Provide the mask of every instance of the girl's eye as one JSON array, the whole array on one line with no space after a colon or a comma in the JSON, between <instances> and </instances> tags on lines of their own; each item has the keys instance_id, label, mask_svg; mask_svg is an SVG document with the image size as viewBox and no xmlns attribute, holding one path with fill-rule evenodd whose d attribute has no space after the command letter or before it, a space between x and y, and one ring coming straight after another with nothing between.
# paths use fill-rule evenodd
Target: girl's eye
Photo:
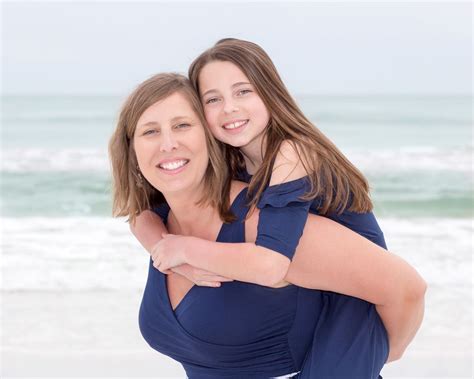
<instances>
[{"instance_id":1,"label":"girl's eye","mask_svg":"<svg viewBox=\"0 0 474 379\"><path fill-rule=\"evenodd\" d=\"M218 101L218 98L214 97L215 98L211 98L205 101L205 104L209 104L214 103Z\"/></svg>"},{"instance_id":2,"label":"girl's eye","mask_svg":"<svg viewBox=\"0 0 474 379\"><path fill-rule=\"evenodd\" d=\"M241 96L251 92L252 91L248 89L245 89L238 91L238 95L240 95Z\"/></svg>"}]
</instances>

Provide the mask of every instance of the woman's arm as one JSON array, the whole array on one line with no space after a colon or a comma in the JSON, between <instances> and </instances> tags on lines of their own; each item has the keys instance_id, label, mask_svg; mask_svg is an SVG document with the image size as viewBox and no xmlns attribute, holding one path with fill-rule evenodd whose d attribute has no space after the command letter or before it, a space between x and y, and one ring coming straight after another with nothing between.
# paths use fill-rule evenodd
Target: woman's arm
<instances>
[{"instance_id":1,"label":"woman's arm","mask_svg":"<svg viewBox=\"0 0 474 379\"><path fill-rule=\"evenodd\" d=\"M424 297L427 285L415 269L398 256L388 252L357 234L327 218L310 215L285 280L294 284L307 288L328 290L360 298L375 304L389 336L390 346L390 353L388 361L399 359L421 325L424 311Z\"/></svg>"}]
</instances>

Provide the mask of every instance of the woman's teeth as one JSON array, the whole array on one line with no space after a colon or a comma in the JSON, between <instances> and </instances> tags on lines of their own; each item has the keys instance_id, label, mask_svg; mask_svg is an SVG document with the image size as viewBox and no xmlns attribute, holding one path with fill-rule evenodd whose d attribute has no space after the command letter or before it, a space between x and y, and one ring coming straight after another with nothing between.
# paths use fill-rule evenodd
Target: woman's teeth
<instances>
[{"instance_id":1,"label":"woman's teeth","mask_svg":"<svg viewBox=\"0 0 474 379\"><path fill-rule=\"evenodd\" d=\"M248 120L243 120L245 121L239 121L232 123L223 125L224 129L233 129L238 128L242 126L248 122Z\"/></svg>"},{"instance_id":2,"label":"woman's teeth","mask_svg":"<svg viewBox=\"0 0 474 379\"><path fill-rule=\"evenodd\" d=\"M166 162L168 163L159 164L159 167L166 170L175 170L183 166L189 162L188 160L178 160L180 161Z\"/></svg>"}]
</instances>

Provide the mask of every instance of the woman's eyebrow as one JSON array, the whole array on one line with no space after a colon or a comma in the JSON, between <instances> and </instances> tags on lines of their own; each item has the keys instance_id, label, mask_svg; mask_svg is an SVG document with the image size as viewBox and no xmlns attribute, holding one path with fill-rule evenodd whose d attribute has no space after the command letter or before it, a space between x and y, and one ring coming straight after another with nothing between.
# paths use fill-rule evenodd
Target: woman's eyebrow
<instances>
[{"instance_id":1,"label":"woman's eyebrow","mask_svg":"<svg viewBox=\"0 0 474 379\"><path fill-rule=\"evenodd\" d=\"M138 125L137 128L138 129L151 126L159 126L159 123L155 121L151 121L147 122L143 124Z\"/></svg>"},{"instance_id":2,"label":"woman's eyebrow","mask_svg":"<svg viewBox=\"0 0 474 379\"><path fill-rule=\"evenodd\" d=\"M188 116L178 116L174 117L170 120L171 122L172 123L173 123L184 120L188 120L191 118Z\"/></svg>"},{"instance_id":3,"label":"woman's eyebrow","mask_svg":"<svg viewBox=\"0 0 474 379\"><path fill-rule=\"evenodd\" d=\"M200 96L203 97L209 94L209 93L216 92L218 91L216 89L213 89L209 90L205 92Z\"/></svg>"}]
</instances>

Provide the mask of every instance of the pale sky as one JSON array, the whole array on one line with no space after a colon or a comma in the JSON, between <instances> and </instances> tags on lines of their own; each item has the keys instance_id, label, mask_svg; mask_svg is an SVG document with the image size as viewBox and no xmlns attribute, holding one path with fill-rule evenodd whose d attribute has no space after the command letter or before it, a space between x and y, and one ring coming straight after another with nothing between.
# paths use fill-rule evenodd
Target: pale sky
<instances>
[{"instance_id":1,"label":"pale sky","mask_svg":"<svg viewBox=\"0 0 474 379\"><path fill-rule=\"evenodd\" d=\"M123 94L129 92L135 85L153 74L164 71L186 72L193 58L221 38L232 37L247 39L261 45L272 58L290 91L295 94L467 94L472 91L472 3L434 2L411 3L403 2L238 2L65 2L23 2L3 1L2 6L2 94Z\"/></svg>"}]
</instances>

